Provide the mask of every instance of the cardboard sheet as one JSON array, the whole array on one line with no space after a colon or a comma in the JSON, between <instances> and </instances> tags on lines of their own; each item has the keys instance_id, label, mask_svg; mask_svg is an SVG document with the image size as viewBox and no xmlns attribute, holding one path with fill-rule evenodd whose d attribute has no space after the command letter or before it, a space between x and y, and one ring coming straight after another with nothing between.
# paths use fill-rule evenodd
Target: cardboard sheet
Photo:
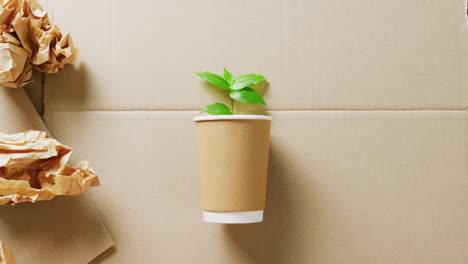
<instances>
[{"instance_id":1,"label":"cardboard sheet","mask_svg":"<svg viewBox=\"0 0 468 264\"><path fill-rule=\"evenodd\" d=\"M465 264L468 259L467 205L468 201L467 131L465 127L468 115L463 111L276 111L273 114L266 209L264 223L241 226L224 226L202 222L200 188L195 125L191 119L197 112L140 112L50 111L45 121L60 139L75 146L74 159L88 158L102 170L100 177L105 184L88 192L116 241L116 249L103 263L187 263L205 264L312 263L393 264L397 263L452 264ZM121 138L127 138L118 148L136 150L131 153L109 152ZM130 190L132 194L117 202L112 196ZM144 175L145 184L136 184L130 175ZM65 120L75 120L69 126L62 125ZM114 164L132 163L132 167ZM75 133L80 128L80 137Z\"/></svg>"},{"instance_id":2,"label":"cardboard sheet","mask_svg":"<svg viewBox=\"0 0 468 264\"><path fill-rule=\"evenodd\" d=\"M461 79L468 74L460 69L460 50L468 45L461 45L460 36L467 36L466 0L437 1L433 0L392 1L382 0L365 1L295 0L257 0L240 4L236 1L214 0L147 1L145 9L131 1L93 0L69 0L65 1L48 1L54 12L53 21L71 33L82 53L76 69L66 69L61 74L48 77L46 90L49 110L107 110L172 109L197 110L209 102L224 99L193 74L205 70L221 72L224 66L236 73L260 72L271 82L266 97L269 109L287 110L322 109L463 109L468 101L463 105L459 94L468 92L468 85L462 85ZM135 55L135 38L116 32L129 32L146 40L138 43L138 49L144 51L144 55ZM87 100L77 100L76 95L83 95ZM114 92L109 100L109 88Z\"/></svg>"},{"instance_id":3,"label":"cardboard sheet","mask_svg":"<svg viewBox=\"0 0 468 264\"><path fill-rule=\"evenodd\" d=\"M467 116L465 110L468 104L467 38L466 0L441 1L436 0L389 1L269 0L247 1L212 0L144 1L142 6L129 1L66 0L48 2L54 21L71 33L82 52L79 62L57 75L47 76L45 82L45 112L47 124L57 138L75 147L75 159L89 158L100 171L103 186L89 193L116 242L116 249L105 258L104 263L176 263L213 264L304 263L415 264L468 264L468 221ZM225 98L196 77L193 73L205 70L219 71L228 66L234 73L263 72L270 82L265 98L274 117L271 146L265 222L257 225L225 226L202 223L194 123L190 121L203 105ZM125 199L115 201L114 196L129 192ZM144 184L137 184L130 175L144 179ZM134 39L127 32L139 37L137 54Z\"/></svg>"},{"instance_id":4,"label":"cardboard sheet","mask_svg":"<svg viewBox=\"0 0 468 264\"><path fill-rule=\"evenodd\" d=\"M75 197L57 198L51 201L43 202L38 202L34 204L21 204L14 206L0 206L0 239L7 244L14 253L18 263L51 264L84 264L89 262L114 244L105 227L99 218L91 202L84 195ZM36 112L23 90L16 90L1 88L0 93L0 131L7 133L16 133L31 129L42 130L46 129L42 121Z\"/></svg>"}]
</instances>

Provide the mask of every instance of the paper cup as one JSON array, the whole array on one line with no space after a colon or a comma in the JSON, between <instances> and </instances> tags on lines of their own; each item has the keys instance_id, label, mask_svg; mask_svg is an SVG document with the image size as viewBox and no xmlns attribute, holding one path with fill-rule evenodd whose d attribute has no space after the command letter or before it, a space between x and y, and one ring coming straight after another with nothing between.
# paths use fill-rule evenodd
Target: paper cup
<instances>
[{"instance_id":1,"label":"paper cup","mask_svg":"<svg viewBox=\"0 0 468 264\"><path fill-rule=\"evenodd\" d=\"M223 115L219 116L200 116L193 118L196 123L200 165L201 193L202 199L203 217L205 221L217 223L254 223L263 221L263 211L265 207L268 159L271 121L271 116L255 115Z\"/></svg>"}]
</instances>

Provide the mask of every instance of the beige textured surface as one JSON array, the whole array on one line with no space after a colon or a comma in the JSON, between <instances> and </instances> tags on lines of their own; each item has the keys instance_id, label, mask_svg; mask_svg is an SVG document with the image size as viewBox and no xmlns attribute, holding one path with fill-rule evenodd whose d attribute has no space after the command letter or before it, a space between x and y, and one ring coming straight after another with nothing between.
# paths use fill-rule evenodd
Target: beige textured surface
<instances>
[{"instance_id":1,"label":"beige textured surface","mask_svg":"<svg viewBox=\"0 0 468 264\"><path fill-rule=\"evenodd\" d=\"M358 1L294 0L218 1L212 0L190 1L142 1L138 4L124 1L50 1L54 21L73 34L76 44L82 51L80 62L60 74L46 77L46 123L57 138L75 148L74 159L88 157L98 167L103 186L98 190L91 190L90 195L116 242L116 248L94 263L185 263L258 264L262 263L379 264L468 264L468 214L466 208L468 197L467 113L463 111L468 105L468 33L464 0L443 1L429 0L400 1L374 0ZM260 72L269 77L271 85L266 97L274 116L267 205L264 224L243 226L225 226L202 223L194 126L191 119L203 105L219 99L192 73L205 70L221 70L225 65L235 73Z\"/></svg>"},{"instance_id":2,"label":"beige textured surface","mask_svg":"<svg viewBox=\"0 0 468 264\"><path fill-rule=\"evenodd\" d=\"M466 106L462 103L461 36L462 28L466 27L464 0L441 1L427 0L404 1L368 0L357 4L353 1L305 0L276 0L234 1L225 0L141 1L137 4L130 1L91 1L68 0L53 2L54 21L73 34L76 44L81 50L81 62L74 68L48 78L46 101L50 110L78 109L121 110L199 109L217 95L205 93L204 85L193 73L206 70L219 71L228 66L234 73L260 72L269 78L271 84L268 100L270 109L460 109ZM76 100L77 95L87 100Z\"/></svg>"},{"instance_id":3,"label":"beige textured surface","mask_svg":"<svg viewBox=\"0 0 468 264\"><path fill-rule=\"evenodd\" d=\"M466 246L468 242L468 213L464 209L468 201L468 183L466 159L466 114L462 112L427 111L409 112L404 111L360 112L325 111L321 112L274 112L267 207L264 224L230 227L202 223L201 215L194 125L190 119L197 112L49 112L46 120L50 127L63 142L76 145L75 158L88 157L100 168L103 185L99 190L91 190L91 196L116 242L117 251L101 263L146 263L150 260L155 263L185 263L188 258L191 263L315 263L406 264L419 263L436 264L445 263L462 264L468 261ZM61 126L62 120L76 120L69 126ZM123 199L116 201L113 197L125 194ZM135 150L125 153L123 149Z\"/></svg>"},{"instance_id":4,"label":"beige textured surface","mask_svg":"<svg viewBox=\"0 0 468 264\"><path fill-rule=\"evenodd\" d=\"M33 71L33 73L32 82L28 84L23 88L30 99L36 110L40 115L42 115L44 111L43 102L44 98L43 93L43 75L41 72Z\"/></svg>"},{"instance_id":5,"label":"beige textured surface","mask_svg":"<svg viewBox=\"0 0 468 264\"><path fill-rule=\"evenodd\" d=\"M13 251L18 263L51 264L61 264L65 263L76 264L82 264L87 263L113 245L113 241L98 216L91 202L84 196L80 196L38 203L13 206L0 206L0 239L8 244L9 248ZM15 133L31 129L42 130L46 129L42 121L23 90L5 89L0 89L0 131L7 133Z\"/></svg>"},{"instance_id":6,"label":"beige textured surface","mask_svg":"<svg viewBox=\"0 0 468 264\"><path fill-rule=\"evenodd\" d=\"M468 11L467 13L466 22L467 23L462 26L461 32L461 36L462 42L461 41L462 53L462 58L461 56L462 64L462 88L463 86L462 95L463 105L466 111L467 109L468 111L468 74L466 74L468 71ZM468 6L468 1L467 3L467 8Z\"/></svg>"}]
</instances>

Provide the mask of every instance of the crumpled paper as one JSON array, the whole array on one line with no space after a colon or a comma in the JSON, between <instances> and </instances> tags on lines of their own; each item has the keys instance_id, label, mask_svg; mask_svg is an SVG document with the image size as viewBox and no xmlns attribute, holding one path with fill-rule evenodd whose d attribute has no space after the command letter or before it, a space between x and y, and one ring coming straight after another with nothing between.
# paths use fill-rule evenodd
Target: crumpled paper
<instances>
[{"instance_id":1,"label":"crumpled paper","mask_svg":"<svg viewBox=\"0 0 468 264\"><path fill-rule=\"evenodd\" d=\"M15 88L19 88L31 81L33 68L46 73L56 73L62 70L66 64L71 63L76 60L79 54L79 50L74 47L71 37L68 33L62 34L58 26L51 24L47 13L36 0L0 0L0 86Z\"/></svg>"},{"instance_id":2,"label":"crumpled paper","mask_svg":"<svg viewBox=\"0 0 468 264\"><path fill-rule=\"evenodd\" d=\"M87 162L81 162L77 167L69 167L67 164L73 150L54 139L48 138L46 132L38 131L27 131L22 133L8 135L0 132L0 205L9 204L14 204L22 202L32 202L52 199L58 195L78 195L84 192L91 186L99 186L99 179Z\"/></svg>"},{"instance_id":3,"label":"crumpled paper","mask_svg":"<svg viewBox=\"0 0 468 264\"><path fill-rule=\"evenodd\" d=\"M12 253L8 247L0 241L0 264L16 264L15 258L14 257Z\"/></svg>"}]
</instances>

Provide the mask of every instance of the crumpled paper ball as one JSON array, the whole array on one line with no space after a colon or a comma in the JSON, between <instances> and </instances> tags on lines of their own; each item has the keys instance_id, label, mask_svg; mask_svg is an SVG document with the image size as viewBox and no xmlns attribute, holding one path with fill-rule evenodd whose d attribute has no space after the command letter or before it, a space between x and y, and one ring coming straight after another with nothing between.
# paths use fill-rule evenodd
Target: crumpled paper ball
<instances>
[{"instance_id":1,"label":"crumpled paper ball","mask_svg":"<svg viewBox=\"0 0 468 264\"><path fill-rule=\"evenodd\" d=\"M17 88L21 87L31 81L33 68L44 73L56 73L62 70L66 64L71 63L76 60L79 54L79 50L74 47L72 39L68 33L62 34L58 26L51 24L47 13L36 0L0 0L0 86L6 87Z\"/></svg>"},{"instance_id":2,"label":"crumpled paper ball","mask_svg":"<svg viewBox=\"0 0 468 264\"><path fill-rule=\"evenodd\" d=\"M72 153L72 149L47 136L46 132L38 131L26 131L26 132L15 134L8 134L0 133L0 205L9 204L13 205L17 203L26 202L33 202L52 199L56 196L73 195L78 195L84 192L91 186L99 186L99 179L87 162L81 162L77 167L69 167L67 164Z\"/></svg>"},{"instance_id":3,"label":"crumpled paper ball","mask_svg":"<svg viewBox=\"0 0 468 264\"><path fill-rule=\"evenodd\" d=\"M0 241L0 264L16 264L15 258L14 257L12 253L8 247Z\"/></svg>"}]
</instances>

